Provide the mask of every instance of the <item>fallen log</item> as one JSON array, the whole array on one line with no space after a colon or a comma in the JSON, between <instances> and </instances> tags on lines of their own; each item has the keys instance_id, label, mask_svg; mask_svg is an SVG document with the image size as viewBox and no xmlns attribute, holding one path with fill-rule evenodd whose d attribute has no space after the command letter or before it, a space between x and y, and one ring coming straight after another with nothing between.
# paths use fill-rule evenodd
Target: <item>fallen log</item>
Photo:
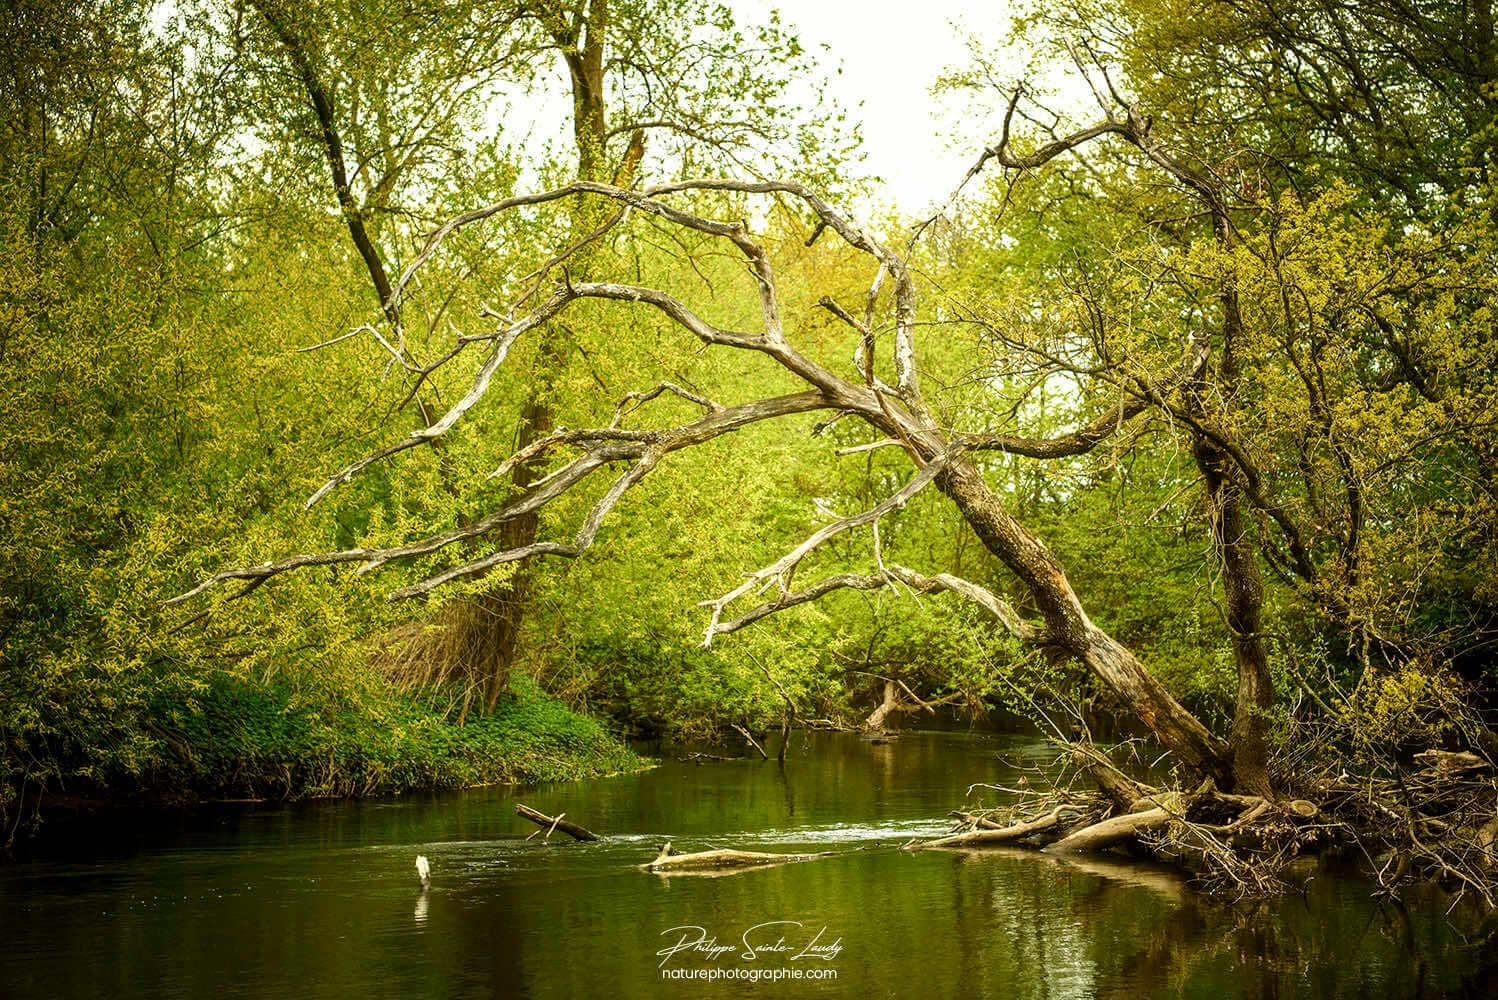
<instances>
[{"instance_id":1,"label":"fallen log","mask_svg":"<svg viewBox=\"0 0 1498 1000\"><path fill-rule=\"evenodd\" d=\"M930 848L961 846L977 846L1010 843L1038 833L1054 829L1061 824L1063 814L1069 812L1075 814L1082 810L1070 804L1057 807L1044 815L1031 820L996 829L979 829L967 833L957 834L931 841L913 841L903 847L907 851L915 851Z\"/></svg>"},{"instance_id":2,"label":"fallen log","mask_svg":"<svg viewBox=\"0 0 1498 1000\"><path fill-rule=\"evenodd\" d=\"M1099 851L1125 841L1137 839L1139 835L1166 827L1173 817L1171 812L1159 807L1140 812L1123 814L1087 826L1073 832L1045 849L1052 853L1086 852Z\"/></svg>"},{"instance_id":3,"label":"fallen log","mask_svg":"<svg viewBox=\"0 0 1498 1000\"><path fill-rule=\"evenodd\" d=\"M564 820L562 813L555 817L548 816L523 804L517 804L515 808L516 815L547 829L546 838L549 839L551 831L558 830L580 841L597 841L603 839L581 826Z\"/></svg>"},{"instance_id":4,"label":"fallen log","mask_svg":"<svg viewBox=\"0 0 1498 1000\"><path fill-rule=\"evenodd\" d=\"M825 852L810 854L782 854L720 849L691 853L678 853L668 841L663 845L659 854L654 860L640 867L644 870L656 872L695 871L731 868L749 868L803 861L830 856L838 852Z\"/></svg>"}]
</instances>

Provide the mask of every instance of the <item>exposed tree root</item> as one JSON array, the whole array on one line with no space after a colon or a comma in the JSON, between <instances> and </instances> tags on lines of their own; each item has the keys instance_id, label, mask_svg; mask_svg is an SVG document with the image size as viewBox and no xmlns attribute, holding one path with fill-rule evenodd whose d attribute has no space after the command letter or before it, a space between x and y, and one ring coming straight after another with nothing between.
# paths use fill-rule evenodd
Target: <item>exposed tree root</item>
<instances>
[{"instance_id":1,"label":"exposed tree root","mask_svg":"<svg viewBox=\"0 0 1498 1000\"><path fill-rule=\"evenodd\" d=\"M1122 851L1175 864L1196 873L1212 889L1239 896L1262 896L1282 890L1284 870L1298 857L1335 852L1363 856L1382 890L1392 895L1408 881L1438 879L1458 893L1470 893L1491 907L1498 898L1498 773L1490 762L1474 754L1431 750L1415 757L1416 770L1383 778L1320 775L1301 786L1308 798L1270 798L1221 792L1210 778L1191 791L1157 789L1127 777L1093 746L1065 745L1066 759L1072 766L1050 790L1008 789L1018 800L1006 808L952 813L959 821L951 835L905 845L908 850L1004 845L1038 848L1052 854L1093 855ZM1093 778L1094 790L1070 788L1080 774Z\"/></svg>"}]
</instances>

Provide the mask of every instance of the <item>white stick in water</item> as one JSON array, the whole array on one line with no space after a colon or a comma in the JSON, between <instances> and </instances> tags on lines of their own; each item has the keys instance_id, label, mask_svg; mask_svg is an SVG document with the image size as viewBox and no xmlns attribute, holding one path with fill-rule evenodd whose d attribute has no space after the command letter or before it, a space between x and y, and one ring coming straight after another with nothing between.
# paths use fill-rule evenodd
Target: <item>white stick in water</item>
<instances>
[{"instance_id":1,"label":"white stick in water","mask_svg":"<svg viewBox=\"0 0 1498 1000\"><path fill-rule=\"evenodd\" d=\"M423 890L429 888L430 884L430 873L431 869L428 859L422 855L417 855L415 862L415 867L419 876Z\"/></svg>"}]
</instances>

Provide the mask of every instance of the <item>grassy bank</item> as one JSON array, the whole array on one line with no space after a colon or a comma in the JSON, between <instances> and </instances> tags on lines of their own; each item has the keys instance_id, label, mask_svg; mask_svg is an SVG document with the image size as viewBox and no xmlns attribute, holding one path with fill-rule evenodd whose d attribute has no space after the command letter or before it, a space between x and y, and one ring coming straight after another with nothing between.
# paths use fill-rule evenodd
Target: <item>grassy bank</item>
<instances>
[{"instance_id":1,"label":"grassy bank","mask_svg":"<svg viewBox=\"0 0 1498 1000\"><path fill-rule=\"evenodd\" d=\"M523 783L598 777L635 769L647 764L598 722L568 709L521 678L490 715L470 714L462 724L439 698L413 698L374 679L350 686L346 677L324 683L261 683L223 671L203 678L190 689L160 683L130 712L116 714L90 731L61 727L24 747L11 743L4 791L5 839L37 833L51 806L100 802L182 804L209 799L242 798L286 799L387 794L505 782ZM127 745L129 754L100 753L101 748Z\"/></svg>"}]
</instances>

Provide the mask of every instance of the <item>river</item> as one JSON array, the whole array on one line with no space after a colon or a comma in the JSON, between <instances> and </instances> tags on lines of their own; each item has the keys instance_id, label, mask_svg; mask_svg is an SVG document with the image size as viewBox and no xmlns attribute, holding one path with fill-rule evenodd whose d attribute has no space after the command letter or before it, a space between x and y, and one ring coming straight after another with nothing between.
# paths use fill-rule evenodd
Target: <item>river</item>
<instances>
[{"instance_id":1,"label":"river","mask_svg":"<svg viewBox=\"0 0 1498 1000\"><path fill-rule=\"evenodd\" d=\"M948 829L941 817L977 782L1011 785L1050 758L1046 746L1021 737L923 731L880 746L844 734L796 733L788 761L685 762L668 748L659 768L606 780L376 800L204 806L190 811L99 816L80 827L58 826L32 859L0 867L0 996L14 1000L136 996L157 998L482 997L578 998L779 996L1067 998L1181 996L1204 998L1498 996L1498 960L1473 919L1447 918L1434 891L1398 905L1374 901L1368 883L1344 874L1311 873L1300 891L1266 903L1229 904L1205 898L1172 871L1122 861L1067 861L1026 850L901 852L900 843ZM680 851L722 847L791 852L840 851L836 857L718 877L653 875L638 870L668 838ZM609 838L596 845L542 837L512 813L517 801L590 827ZM413 865L417 853L431 859L433 887L421 893Z\"/></svg>"}]
</instances>

